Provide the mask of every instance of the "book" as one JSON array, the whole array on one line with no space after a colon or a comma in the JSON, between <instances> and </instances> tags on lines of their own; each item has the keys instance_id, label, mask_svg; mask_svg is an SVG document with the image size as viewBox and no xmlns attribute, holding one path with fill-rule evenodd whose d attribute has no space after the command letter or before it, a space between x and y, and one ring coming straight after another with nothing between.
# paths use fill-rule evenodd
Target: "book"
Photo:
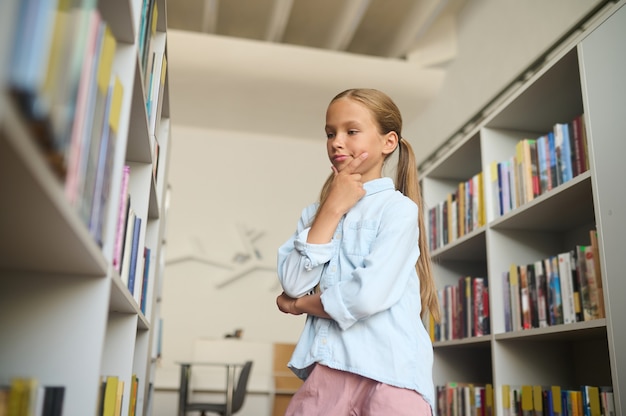
<instances>
[{"instance_id":1,"label":"book","mask_svg":"<svg viewBox=\"0 0 626 416\"><path fill-rule=\"evenodd\" d=\"M553 131L548 133L548 143L549 167L550 189L554 188L561 184L561 176L559 173L559 168L560 164L557 153L555 145L555 136Z\"/></svg>"},{"instance_id":2,"label":"book","mask_svg":"<svg viewBox=\"0 0 626 416\"><path fill-rule=\"evenodd\" d=\"M459 278L459 292L460 296L459 303L459 310L461 315L460 324L459 338L464 338L474 336L474 318L472 277L468 276Z\"/></svg>"},{"instance_id":3,"label":"book","mask_svg":"<svg viewBox=\"0 0 626 416\"><path fill-rule=\"evenodd\" d=\"M7 78L9 88L16 93L19 98L21 110L29 117L38 118L42 116L33 105L39 95L43 90L47 72L51 69L49 64L52 51L58 5L58 1L51 0L46 2L24 1L20 2L17 11L17 22L13 36L14 42L7 68Z\"/></svg>"},{"instance_id":4,"label":"book","mask_svg":"<svg viewBox=\"0 0 626 416\"><path fill-rule=\"evenodd\" d=\"M96 57L99 53L99 48L103 24L101 16L97 9L93 9L88 13L85 49L80 66L80 73L77 88L74 108L70 110L73 116L66 154L67 164L65 182L65 196L72 206L77 204L79 188L81 157L85 152L83 148L83 138L86 127L86 120L90 95L90 90L93 84L94 72L96 65Z\"/></svg>"},{"instance_id":5,"label":"book","mask_svg":"<svg viewBox=\"0 0 626 416\"><path fill-rule=\"evenodd\" d=\"M605 318L605 312L604 299L601 266L601 262L599 246L598 241L597 230L593 229L590 232L590 243L591 251L593 255L593 269L594 271L593 276L595 279L597 290L598 314L600 318Z\"/></svg>"},{"instance_id":6,"label":"book","mask_svg":"<svg viewBox=\"0 0 626 416\"><path fill-rule=\"evenodd\" d=\"M522 329L522 306L519 275L519 267L514 264L510 266L509 273L510 300L511 308L512 330L517 331Z\"/></svg>"},{"instance_id":7,"label":"book","mask_svg":"<svg viewBox=\"0 0 626 416\"><path fill-rule=\"evenodd\" d=\"M587 385L583 385L581 388L582 398L582 402L583 414L586 416L601 416L600 393L599 387Z\"/></svg>"},{"instance_id":8,"label":"book","mask_svg":"<svg viewBox=\"0 0 626 416\"><path fill-rule=\"evenodd\" d=\"M43 416L62 416L63 412L63 406L65 394L65 386L45 386L44 391L44 397L42 411L40 414Z\"/></svg>"},{"instance_id":9,"label":"book","mask_svg":"<svg viewBox=\"0 0 626 416\"><path fill-rule=\"evenodd\" d=\"M489 383L485 385L485 388L484 413L483 411L484 416L493 416L495 413L494 408L493 385Z\"/></svg>"},{"instance_id":10,"label":"book","mask_svg":"<svg viewBox=\"0 0 626 416\"><path fill-rule=\"evenodd\" d=\"M500 215L503 215L508 212L509 208L509 200L507 194L508 187L506 185L507 181L506 166L506 161L498 162L498 181L499 203Z\"/></svg>"},{"instance_id":11,"label":"book","mask_svg":"<svg viewBox=\"0 0 626 416\"><path fill-rule=\"evenodd\" d=\"M482 336L490 333L489 299L487 281L487 279L480 277L474 277L471 282L473 288L472 292L473 296L473 310L472 314L473 318L473 327L472 336Z\"/></svg>"},{"instance_id":12,"label":"book","mask_svg":"<svg viewBox=\"0 0 626 416\"><path fill-rule=\"evenodd\" d=\"M125 230L124 243L121 265L121 269L120 276L123 283L128 287L129 283L130 272L131 266L131 261L132 245L134 233L134 227L136 223L135 219L137 218L134 210L131 205L128 212Z\"/></svg>"},{"instance_id":13,"label":"book","mask_svg":"<svg viewBox=\"0 0 626 416\"><path fill-rule=\"evenodd\" d=\"M580 299L583 316L583 320L586 321L594 319L594 311L591 304L590 291L587 279L585 254L586 246L584 245L578 245L575 247L576 257L576 275L578 282L580 294Z\"/></svg>"},{"instance_id":14,"label":"book","mask_svg":"<svg viewBox=\"0 0 626 416\"><path fill-rule=\"evenodd\" d=\"M519 283L520 299L522 323L522 329L528 329L532 328L530 301L529 288L527 270L527 265L518 265L519 277Z\"/></svg>"},{"instance_id":15,"label":"book","mask_svg":"<svg viewBox=\"0 0 626 416\"><path fill-rule=\"evenodd\" d=\"M587 170L586 163L585 146L583 142L583 115L578 115L580 116L575 117L571 124L572 126L572 132L574 139L574 163L576 174L581 174Z\"/></svg>"},{"instance_id":16,"label":"book","mask_svg":"<svg viewBox=\"0 0 626 416\"><path fill-rule=\"evenodd\" d=\"M502 209L502 213L505 214L509 212L512 209L510 193L509 166L509 160L504 160L499 163L500 169L501 181L500 188L501 186Z\"/></svg>"},{"instance_id":17,"label":"book","mask_svg":"<svg viewBox=\"0 0 626 416\"><path fill-rule=\"evenodd\" d=\"M110 109L112 92L111 83L114 57L117 46L117 42L109 26L105 24L102 30L102 43L97 68L90 112L90 122L84 133L83 144L85 151L81 157L85 160L81 164L82 170L79 171L79 213L85 224L89 225L93 204L97 202L94 193L96 182L96 175L102 140Z\"/></svg>"},{"instance_id":18,"label":"book","mask_svg":"<svg viewBox=\"0 0 626 416\"><path fill-rule=\"evenodd\" d=\"M535 267L533 263L526 265L526 269L528 285L529 300L530 316L531 328L539 328L538 299L537 278L535 274Z\"/></svg>"},{"instance_id":19,"label":"book","mask_svg":"<svg viewBox=\"0 0 626 416\"><path fill-rule=\"evenodd\" d=\"M550 325L558 325L563 323L563 304L561 292L561 284L558 269L558 260L557 256L550 256L544 260L544 267L548 283L548 300L550 308Z\"/></svg>"},{"instance_id":20,"label":"book","mask_svg":"<svg viewBox=\"0 0 626 416\"><path fill-rule=\"evenodd\" d=\"M533 170L537 171L533 167L533 160L531 154L531 143L535 145L535 140L527 139L523 139L516 144L516 161L518 168L518 180L520 203L526 203L532 201L537 194L535 188L533 176Z\"/></svg>"},{"instance_id":21,"label":"book","mask_svg":"<svg viewBox=\"0 0 626 416\"><path fill-rule=\"evenodd\" d=\"M510 275L509 271L503 271L502 274L503 300L504 318L505 332L509 332L513 331L511 300Z\"/></svg>"},{"instance_id":22,"label":"book","mask_svg":"<svg viewBox=\"0 0 626 416\"><path fill-rule=\"evenodd\" d=\"M502 400L503 416L512 416L514 415L514 411L511 407L510 392L510 385L506 384L503 384L501 388L502 398Z\"/></svg>"},{"instance_id":23,"label":"book","mask_svg":"<svg viewBox=\"0 0 626 416\"><path fill-rule=\"evenodd\" d=\"M39 383L38 379L30 377L16 377L11 379L8 400L8 416L17 415L29 415L34 414L37 406L37 395L39 388Z\"/></svg>"},{"instance_id":24,"label":"book","mask_svg":"<svg viewBox=\"0 0 626 416\"><path fill-rule=\"evenodd\" d=\"M544 416L543 407L543 391L542 386L538 385L532 385L532 395L533 407L534 413L533 411L534 416Z\"/></svg>"},{"instance_id":25,"label":"book","mask_svg":"<svg viewBox=\"0 0 626 416\"><path fill-rule=\"evenodd\" d=\"M9 399L10 387L9 385L0 385L0 416L7 416L8 414Z\"/></svg>"},{"instance_id":26,"label":"book","mask_svg":"<svg viewBox=\"0 0 626 416\"><path fill-rule=\"evenodd\" d=\"M128 416L136 416L137 399L138 389L139 380L136 374L131 375L131 381L130 394L128 412Z\"/></svg>"},{"instance_id":27,"label":"book","mask_svg":"<svg viewBox=\"0 0 626 416\"><path fill-rule=\"evenodd\" d=\"M125 229L127 222L127 217L130 206L130 195L128 191L130 176L130 166L126 164L123 168L120 191L120 200L118 210L113 259L113 265L118 272L121 273L121 265L125 233Z\"/></svg>"},{"instance_id":28,"label":"book","mask_svg":"<svg viewBox=\"0 0 626 416\"><path fill-rule=\"evenodd\" d=\"M533 387L530 385L523 385L521 388L521 404L522 416L533 416L534 410L533 396L534 397L533 391Z\"/></svg>"},{"instance_id":29,"label":"book","mask_svg":"<svg viewBox=\"0 0 626 416\"><path fill-rule=\"evenodd\" d=\"M116 405L117 399L118 385L120 381L117 376L106 376L104 384L104 393L102 397L103 402L102 405L102 416L116 416Z\"/></svg>"},{"instance_id":30,"label":"book","mask_svg":"<svg viewBox=\"0 0 626 416\"><path fill-rule=\"evenodd\" d=\"M520 204L520 199L518 182L519 180L518 176L518 172L516 168L516 160L515 156L511 156L508 161L507 165L508 183L508 193L510 200L510 210L516 209Z\"/></svg>"},{"instance_id":31,"label":"book","mask_svg":"<svg viewBox=\"0 0 626 416\"><path fill-rule=\"evenodd\" d=\"M563 410L561 396L561 390L560 386L553 385L555 386L550 386L547 390L548 394L548 398L547 405L549 414L555 416L559 416L563 414Z\"/></svg>"},{"instance_id":32,"label":"book","mask_svg":"<svg viewBox=\"0 0 626 416\"><path fill-rule=\"evenodd\" d=\"M136 280L137 272L139 267L138 262L138 256L141 230L142 226L142 221L141 217L134 215L133 219L134 223L132 227L132 235L130 241L130 261L128 273L128 288L131 294L135 296ZM135 297L138 299L138 296Z\"/></svg>"},{"instance_id":33,"label":"book","mask_svg":"<svg viewBox=\"0 0 626 416\"><path fill-rule=\"evenodd\" d=\"M570 144L569 137L569 128L567 123L556 123L553 128L554 130L555 152L557 160L557 170L559 178L559 184L565 183L573 178L572 170L572 165Z\"/></svg>"},{"instance_id":34,"label":"book","mask_svg":"<svg viewBox=\"0 0 626 416\"><path fill-rule=\"evenodd\" d=\"M539 187L542 194L550 190L549 183L549 153L545 150L547 150L547 135L543 135L538 138L536 142L537 159L539 180Z\"/></svg>"},{"instance_id":35,"label":"book","mask_svg":"<svg viewBox=\"0 0 626 416\"><path fill-rule=\"evenodd\" d=\"M596 261L593 248L590 246L585 246L585 250L584 254L585 260L585 272L589 294L590 318L593 319L599 319L604 317L602 287L598 277L595 265Z\"/></svg>"},{"instance_id":36,"label":"book","mask_svg":"<svg viewBox=\"0 0 626 416\"><path fill-rule=\"evenodd\" d=\"M570 265L570 269L572 284L574 301L575 317L575 322L580 322L584 321L584 316L582 308L581 294L580 281L578 274L577 268L578 266L577 253L575 249L569 250Z\"/></svg>"},{"instance_id":37,"label":"book","mask_svg":"<svg viewBox=\"0 0 626 416\"><path fill-rule=\"evenodd\" d=\"M139 307L144 315L145 317L146 311L146 305L148 298L148 281L150 278L150 264L152 261L152 251L148 247L144 247L144 254L143 281L141 285L141 298L139 302Z\"/></svg>"},{"instance_id":38,"label":"book","mask_svg":"<svg viewBox=\"0 0 626 416\"><path fill-rule=\"evenodd\" d=\"M149 119L149 133L158 137L158 129L161 117L162 109L163 97L165 89L165 85L167 70L167 57L163 51L155 52L155 58L157 61L152 88L152 94L148 113Z\"/></svg>"},{"instance_id":39,"label":"book","mask_svg":"<svg viewBox=\"0 0 626 416\"><path fill-rule=\"evenodd\" d=\"M124 381L120 379L118 379L117 385L117 389L115 395L115 399L114 416L121 416L122 412L123 399L124 395Z\"/></svg>"},{"instance_id":40,"label":"book","mask_svg":"<svg viewBox=\"0 0 626 416\"><path fill-rule=\"evenodd\" d=\"M571 263L570 252L565 252L557 254L558 264L558 270L561 289L563 317L563 323L567 324L576 322L576 310L575 305Z\"/></svg>"},{"instance_id":41,"label":"book","mask_svg":"<svg viewBox=\"0 0 626 416\"><path fill-rule=\"evenodd\" d=\"M95 179L92 209L89 222L89 228L91 232L95 237L97 242L102 246L104 242L104 238L103 233L106 228L106 222L110 191L114 157L116 148L120 115L124 88L118 76L114 76L110 86L107 99L106 112L105 116L106 120L103 130Z\"/></svg>"},{"instance_id":42,"label":"book","mask_svg":"<svg viewBox=\"0 0 626 416\"><path fill-rule=\"evenodd\" d=\"M538 327L547 327L549 323L548 316L549 316L548 293L548 289L546 275L543 265L544 263L542 260L534 261L534 271L536 284L537 300L537 309Z\"/></svg>"},{"instance_id":43,"label":"book","mask_svg":"<svg viewBox=\"0 0 626 416\"><path fill-rule=\"evenodd\" d=\"M492 161L486 171L485 178L485 183L487 188L485 192L485 196L490 195L490 199L488 203L486 201L486 215L488 221L492 221L502 215L501 200L501 188L498 170L498 162Z\"/></svg>"},{"instance_id":44,"label":"book","mask_svg":"<svg viewBox=\"0 0 626 416\"><path fill-rule=\"evenodd\" d=\"M601 406L603 416L617 416L616 409L614 399L614 394L612 386L601 386L599 387Z\"/></svg>"}]
</instances>

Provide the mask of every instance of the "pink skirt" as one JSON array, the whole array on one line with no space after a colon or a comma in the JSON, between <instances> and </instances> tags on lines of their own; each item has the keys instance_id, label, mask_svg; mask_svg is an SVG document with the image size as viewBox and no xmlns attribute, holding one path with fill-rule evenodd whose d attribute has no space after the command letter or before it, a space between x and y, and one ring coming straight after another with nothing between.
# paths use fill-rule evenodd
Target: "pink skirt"
<instances>
[{"instance_id":1,"label":"pink skirt","mask_svg":"<svg viewBox=\"0 0 626 416\"><path fill-rule=\"evenodd\" d=\"M292 398L284 416L419 416L433 416L429 405L420 394L413 390L395 387L358 375L343 371L333 369L317 364L305 382Z\"/></svg>"}]
</instances>

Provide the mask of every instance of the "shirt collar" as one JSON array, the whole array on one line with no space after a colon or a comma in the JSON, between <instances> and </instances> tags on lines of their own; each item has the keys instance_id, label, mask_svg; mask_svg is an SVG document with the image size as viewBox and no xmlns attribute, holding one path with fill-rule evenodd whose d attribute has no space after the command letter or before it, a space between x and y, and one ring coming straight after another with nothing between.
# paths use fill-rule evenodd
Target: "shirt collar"
<instances>
[{"instance_id":1,"label":"shirt collar","mask_svg":"<svg viewBox=\"0 0 626 416\"><path fill-rule=\"evenodd\" d=\"M383 191L390 190L396 190L392 179L388 177L383 177L381 178L374 179L362 184L366 192L366 195L369 195Z\"/></svg>"}]
</instances>

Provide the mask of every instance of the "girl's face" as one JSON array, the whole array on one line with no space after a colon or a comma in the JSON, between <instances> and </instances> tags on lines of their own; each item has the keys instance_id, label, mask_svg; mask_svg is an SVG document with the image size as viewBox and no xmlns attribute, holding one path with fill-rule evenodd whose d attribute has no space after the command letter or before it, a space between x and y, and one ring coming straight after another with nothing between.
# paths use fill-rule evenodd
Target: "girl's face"
<instances>
[{"instance_id":1,"label":"girl's face","mask_svg":"<svg viewBox=\"0 0 626 416\"><path fill-rule=\"evenodd\" d=\"M364 152L369 154L356 171L362 175L361 181L364 182L381 177L382 168L385 157L395 149L399 140L395 132L384 134L379 133L379 127L370 110L361 103L346 97L342 97L330 104L327 110L326 117L327 152L332 165L339 171Z\"/></svg>"}]
</instances>

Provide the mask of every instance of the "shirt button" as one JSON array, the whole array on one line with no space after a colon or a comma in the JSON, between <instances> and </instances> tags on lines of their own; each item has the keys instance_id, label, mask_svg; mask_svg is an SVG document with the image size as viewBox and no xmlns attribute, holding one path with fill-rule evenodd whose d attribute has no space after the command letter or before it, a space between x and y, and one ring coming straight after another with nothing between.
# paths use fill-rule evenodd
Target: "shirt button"
<instances>
[{"instance_id":1,"label":"shirt button","mask_svg":"<svg viewBox=\"0 0 626 416\"><path fill-rule=\"evenodd\" d=\"M322 344L325 345L327 344L327 339L326 338L322 338Z\"/></svg>"},{"instance_id":2,"label":"shirt button","mask_svg":"<svg viewBox=\"0 0 626 416\"><path fill-rule=\"evenodd\" d=\"M335 272L336 270L336 266L332 266L331 268L331 272Z\"/></svg>"}]
</instances>

